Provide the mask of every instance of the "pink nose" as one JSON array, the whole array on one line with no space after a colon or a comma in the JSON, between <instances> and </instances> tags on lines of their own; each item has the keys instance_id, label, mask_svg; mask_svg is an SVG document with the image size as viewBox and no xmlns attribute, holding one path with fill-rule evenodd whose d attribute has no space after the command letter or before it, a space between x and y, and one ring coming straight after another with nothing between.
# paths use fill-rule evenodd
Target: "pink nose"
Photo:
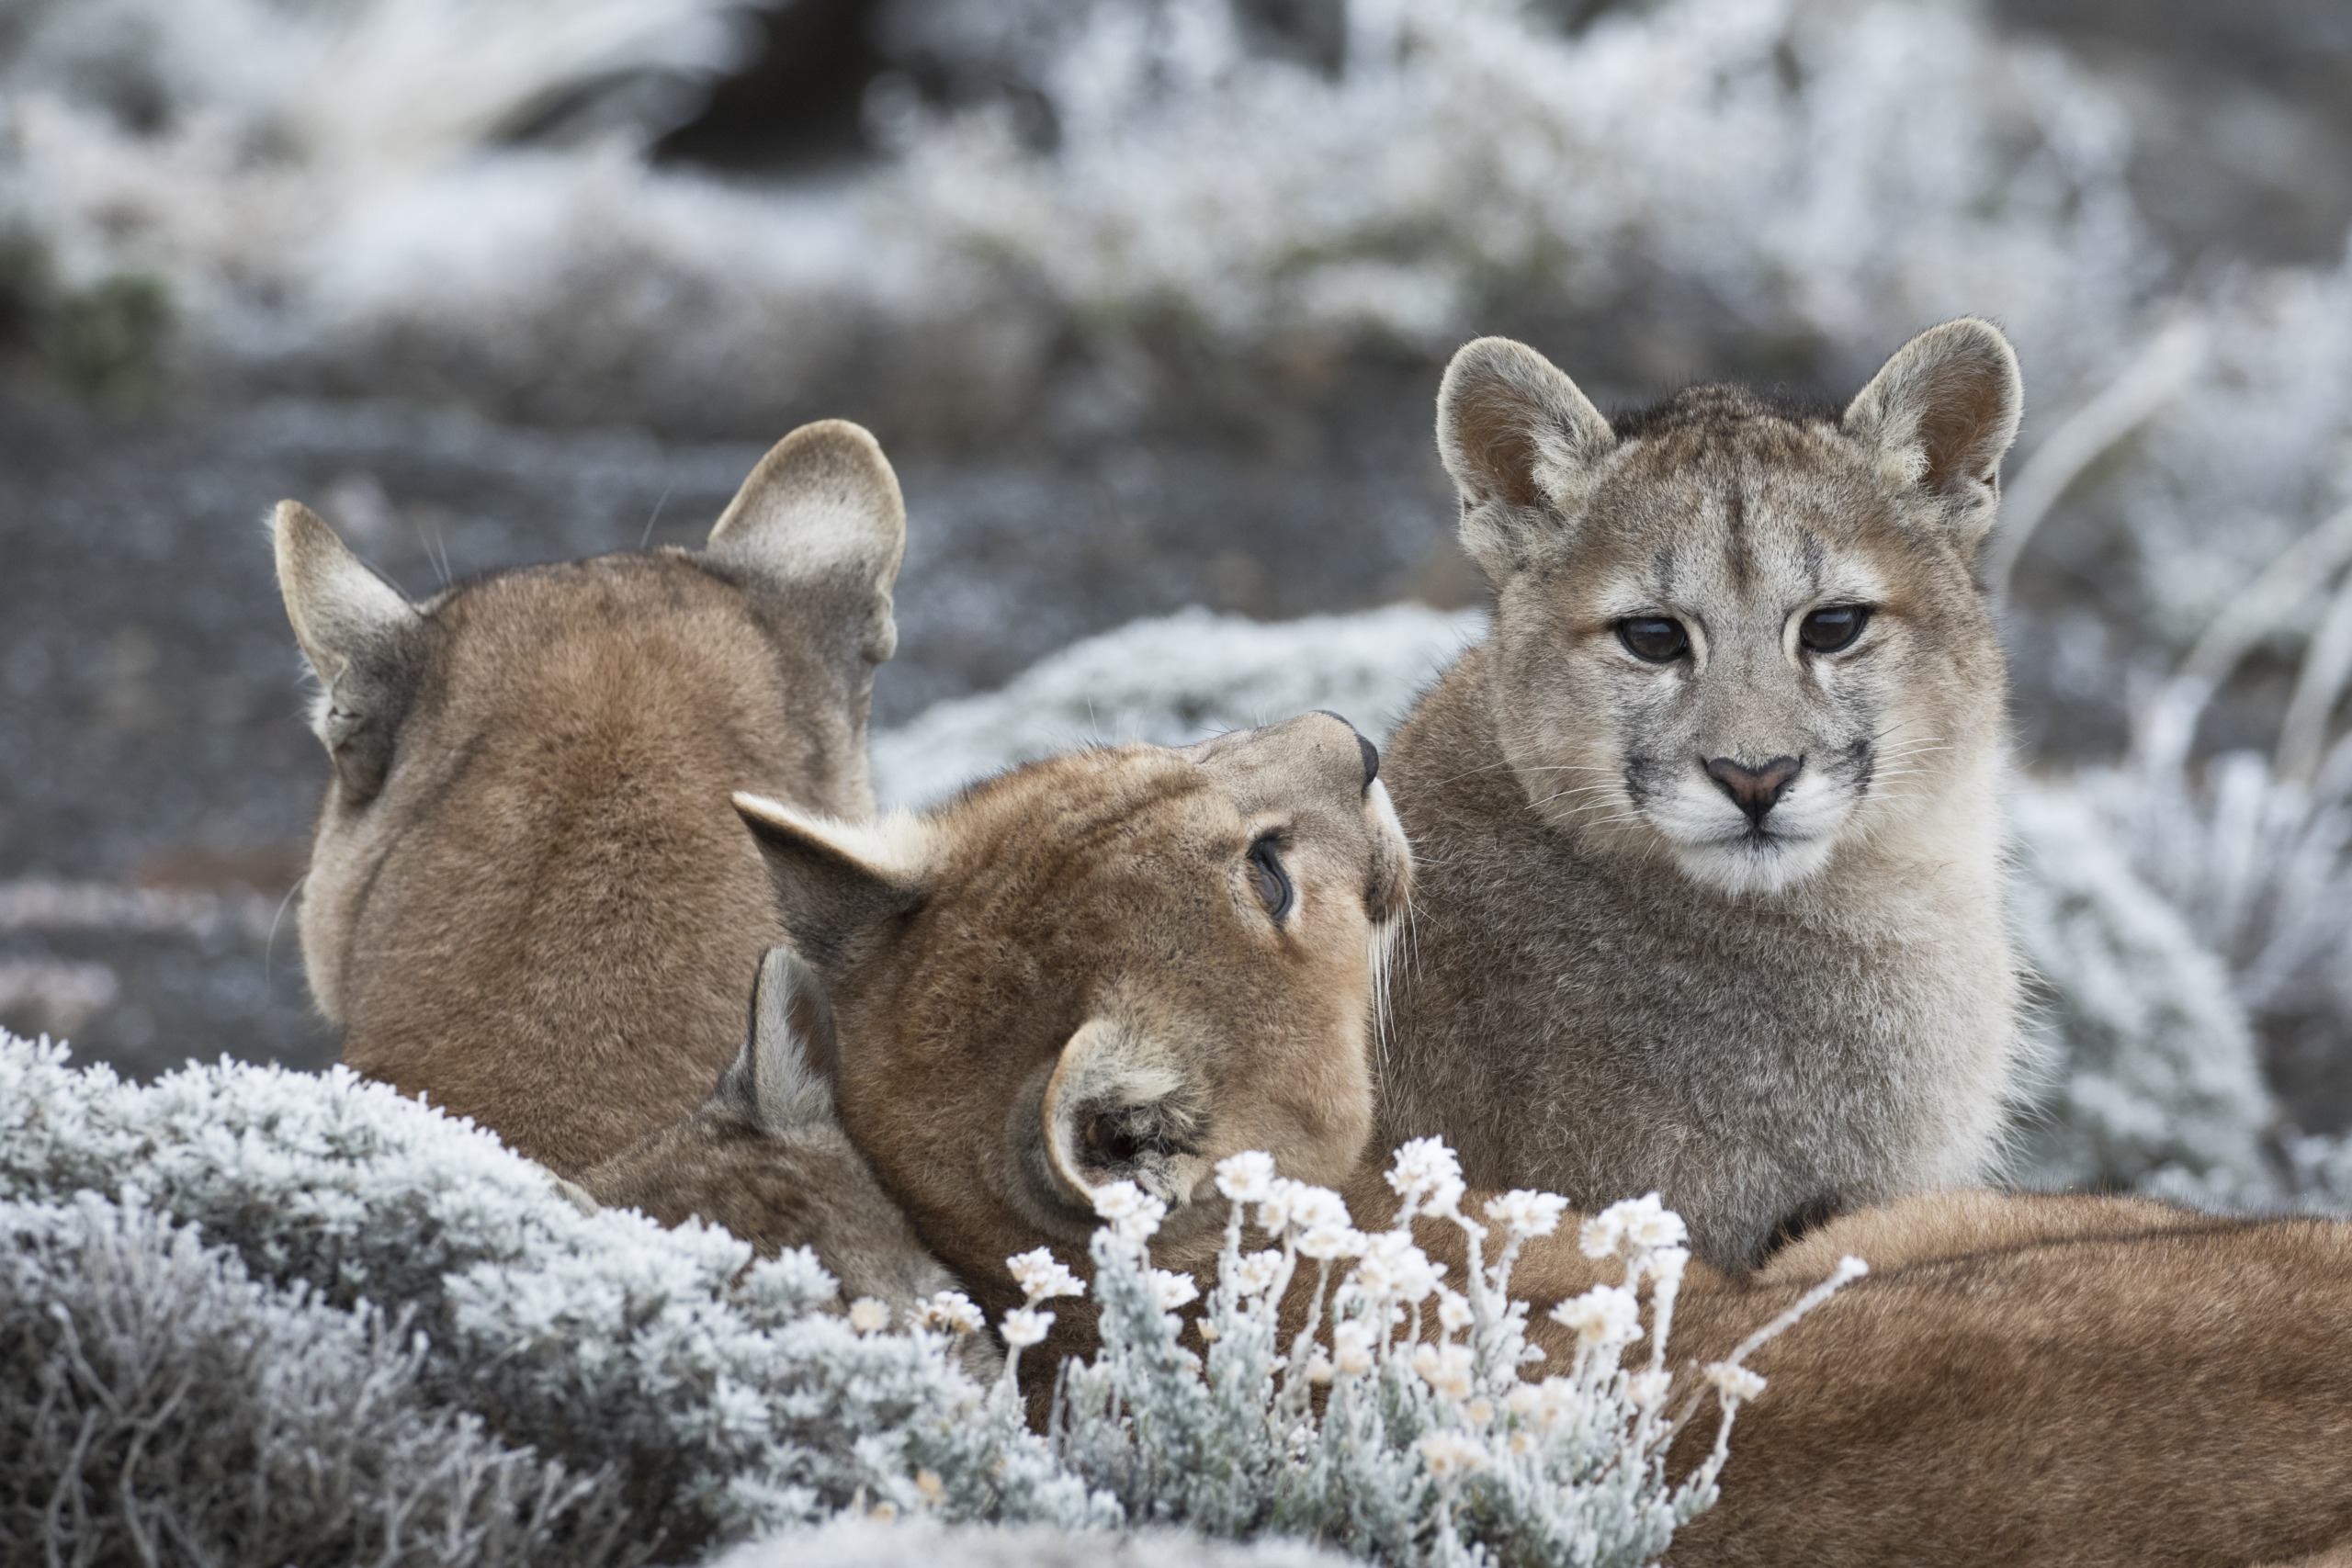
<instances>
[{"instance_id":1,"label":"pink nose","mask_svg":"<svg viewBox=\"0 0 2352 1568\"><path fill-rule=\"evenodd\" d=\"M1726 792L1758 829L1803 767L1803 759L1781 756L1752 768L1727 758L1717 758L1704 763L1706 773Z\"/></svg>"}]
</instances>

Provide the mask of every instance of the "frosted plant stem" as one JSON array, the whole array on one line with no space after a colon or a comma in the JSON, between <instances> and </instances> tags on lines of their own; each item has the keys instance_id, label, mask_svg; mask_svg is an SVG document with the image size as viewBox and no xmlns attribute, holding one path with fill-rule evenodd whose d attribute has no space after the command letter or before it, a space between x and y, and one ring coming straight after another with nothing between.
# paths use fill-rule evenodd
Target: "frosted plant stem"
<instances>
[{"instance_id":1,"label":"frosted plant stem","mask_svg":"<svg viewBox=\"0 0 2352 1568\"><path fill-rule=\"evenodd\" d=\"M2018 561L2036 529L2075 480L2098 458L2171 402L2204 362L2208 338L2201 321L2192 317L2172 324L2103 389L2045 437L2021 468L2002 509L2001 530L1987 552L1984 578L1996 595L2005 598Z\"/></svg>"},{"instance_id":2,"label":"frosted plant stem","mask_svg":"<svg viewBox=\"0 0 2352 1568\"><path fill-rule=\"evenodd\" d=\"M2315 781L2326 752L2330 719L2348 680L2352 680L2352 571L2347 571L2336 591L2326 614L2306 653L2282 724L2275 755L2274 771L2279 779L2307 788Z\"/></svg>"}]
</instances>

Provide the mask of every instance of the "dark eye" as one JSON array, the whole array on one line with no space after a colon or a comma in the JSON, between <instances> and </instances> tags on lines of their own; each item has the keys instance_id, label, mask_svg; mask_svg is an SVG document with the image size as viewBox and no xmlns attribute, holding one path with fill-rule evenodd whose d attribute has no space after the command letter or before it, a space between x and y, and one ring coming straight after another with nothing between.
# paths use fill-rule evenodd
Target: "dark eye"
<instances>
[{"instance_id":1,"label":"dark eye","mask_svg":"<svg viewBox=\"0 0 2352 1568\"><path fill-rule=\"evenodd\" d=\"M1645 660L1665 664L1681 657L1689 651L1690 640L1685 627L1678 620L1663 617L1631 617L1617 623L1616 628L1621 640L1627 649Z\"/></svg>"},{"instance_id":2,"label":"dark eye","mask_svg":"<svg viewBox=\"0 0 2352 1568\"><path fill-rule=\"evenodd\" d=\"M1295 901L1295 891L1289 876L1281 861L1274 838L1270 835L1260 839L1251 846L1248 856L1250 875L1253 886L1272 919L1279 925L1287 916Z\"/></svg>"},{"instance_id":3,"label":"dark eye","mask_svg":"<svg viewBox=\"0 0 2352 1568\"><path fill-rule=\"evenodd\" d=\"M1808 614L1800 624L1799 638L1804 647L1815 652L1835 652L1850 645L1859 636L1870 615L1869 607L1858 605L1839 605L1818 609Z\"/></svg>"}]
</instances>

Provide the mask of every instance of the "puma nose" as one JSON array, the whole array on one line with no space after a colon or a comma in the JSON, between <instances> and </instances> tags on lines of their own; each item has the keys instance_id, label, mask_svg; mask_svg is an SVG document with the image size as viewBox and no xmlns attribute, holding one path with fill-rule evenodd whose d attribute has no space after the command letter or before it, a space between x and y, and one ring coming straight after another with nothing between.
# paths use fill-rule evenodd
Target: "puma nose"
<instances>
[{"instance_id":1,"label":"puma nose","mask_svg":"<svg viewBox=\"0 0 2352 1568\"><path fill-rule=\"evenodd\" d=\"M1717 758L1704 763L1706 773L1724 790L1758 829L1803 767L1802 758L1777 757L1754 769L1726 758Z\"/></svg>"},{"instance_id":2,"label":"puma nose","mask_svg":"<svg viewBox=\"0 0 2352 1568\"><path fill-rule=\"evenodd\" d=\"M1329 709L1313 710L1321 716L1330 717L1349 727L1356 740L1363 766L1363 784L1367 790L1377 776L1379 758L1377 748L1342 715Z\"/></svg>"}]
</instances>

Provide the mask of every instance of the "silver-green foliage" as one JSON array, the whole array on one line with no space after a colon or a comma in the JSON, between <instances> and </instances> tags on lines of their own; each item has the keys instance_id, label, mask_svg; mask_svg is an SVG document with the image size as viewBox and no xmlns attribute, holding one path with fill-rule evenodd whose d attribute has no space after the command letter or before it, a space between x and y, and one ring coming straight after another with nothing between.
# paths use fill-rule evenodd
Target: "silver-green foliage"
<instances>
[{"instance_id":1,"label":"silver-green foliage","mask_svg":"<svg viewBox=\"0 0 2352 1568\"><path fill-rule=\"evenodd\" d=\"M947 1517L1115 1523L1117 1511L1088 1495L1019 1424L982 1418L983 1393L949 1363L940 1334L863 1334L828 1306L836 1286L806 1252L761 1262L732 1235L695 1224L666 1231L634 1213L580 1213L543 1171L478 1130L340 1070L318 1077L242 1064L192 1066L144 1086L122 1082L105 1067L70 1068L62 1047L0 1039L0 1200L60 1207L86 1191L120 1202L131 1194L234 1254L254 1279L332 1307L393 1314L423 1338L413 1374L422 1396L579 1475L609 1476L629 1499L631 1539L673 1557L703 1542L829 1517L858 1500L935 1508ZM917 1484L923 1473L944 1479L934 1495Z\"/></svg>"},{"instance_id":2,"label":"silver-green foliage","mask_svg":"<svg viewBox=\"0 0 2352 1568\"><path fill-rule=\"evenodd\" d=\"M583 1567L642 1558L619 1538L620 1495L610 1473L583 1476L498 1441L478 1417L435 1405L419 1386L424 1347L403 1332L409 1314L334 1308L304 1285L276 1287L252 1280L233 1252L203 1247L195 1226L176 1226L132 1192L121 1203L85 1191L62 1205L0 1201L0 1557L68 1564L146 1562L382 1564L386 1568L558 1563Z\"/></svg>"}]
</instances>

